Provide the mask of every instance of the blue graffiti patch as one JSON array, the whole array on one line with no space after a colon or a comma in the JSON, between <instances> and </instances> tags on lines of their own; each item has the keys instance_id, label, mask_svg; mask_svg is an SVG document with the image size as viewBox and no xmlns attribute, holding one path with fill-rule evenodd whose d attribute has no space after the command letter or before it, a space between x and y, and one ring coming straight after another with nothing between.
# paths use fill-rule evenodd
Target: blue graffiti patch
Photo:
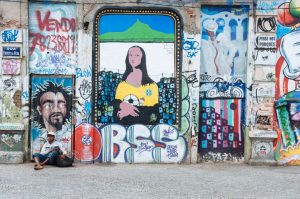
<instances>
[{"instance_id":1,"label":"blue graffiti patch","mask_svg":"<svg viewBox=\"0 0 300 199\"><path fill-rule=\"evenodd\" d=\"M151 96L152 94L152 90L150 89L148 89L144 92L146 92L146 96Z\"/></svg>"},{"instance_id":2,"label":"blue graffiti patch","mask_svg":"<svg viewBox=\"0 0 300 199\"><path fill-rule=\"evenodd\" d=\"M17 40L19 32L19 30L4 30L2 33L2 40L5 42L15 42Z\"/></svg>"}]
</instances>

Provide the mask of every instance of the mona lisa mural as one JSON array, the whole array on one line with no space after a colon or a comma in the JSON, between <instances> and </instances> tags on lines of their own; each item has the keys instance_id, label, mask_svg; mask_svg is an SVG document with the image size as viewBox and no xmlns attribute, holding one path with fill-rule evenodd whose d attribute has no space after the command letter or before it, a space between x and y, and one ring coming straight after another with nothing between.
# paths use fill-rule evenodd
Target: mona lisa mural
<instances>
[{"instance_id":1,"label":"mona lisa mural","mask_svg":"<svg viewBox=\"0 0 300 199\"><path fill-rule=\"evenodd\" d=\"M138 8L134 9L116 8L110 9L106 8L99 11L95 21L94 60L94 122L99 127L103 138L102 145L102 161L118 163L124 162L133 163L172 163L186 160L188 150L185 135L189 126L182 122L181 113L181 53L180 55L182 32L181 19L177 13L170 9L148 9Z\"/></svg>"},{"instance_id":2,"label":"mona lisa mural","mask_svg":"<svg viewBox=\"0 0 300 199\"><path fill-rule=\"evenodd\" d=\"M95 77L96 81L95 96L95 105L96 109L95 116L97 124L117 123L123 125L142 124L147 125L164 124L175 125L179 124L180 69L179 65L180 54L177 46L180 45L180 37L179 18L174 12L166 10L149 10L103 9L97 17L98 26L96 26L96 31L97 35L95 43L97 51L95 65Z\"/></svg>"}]
</instances>

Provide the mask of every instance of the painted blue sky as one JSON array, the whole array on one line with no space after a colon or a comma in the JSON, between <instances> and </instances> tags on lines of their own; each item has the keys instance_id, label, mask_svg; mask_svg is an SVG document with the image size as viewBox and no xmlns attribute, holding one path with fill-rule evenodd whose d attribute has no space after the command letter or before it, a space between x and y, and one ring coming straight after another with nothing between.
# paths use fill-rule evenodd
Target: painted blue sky
<instances>
[{"instance_id":1,"label":"painted blue sky","mask_svg":"<svg viewBox=\"0 0 300 199\"><path fill-rule=\"evenodd\" d=\"M152 15L124 14L109 14L107 15L101 16L99 24L100 24L99 33L102 34L109 32L122 32L126 30L130 27L138 20L142 22L143 23L147 24L154 30L170 34L170 33L174 33L174 21L170 16L156 15Z\"/></svg>"}]
</instances>

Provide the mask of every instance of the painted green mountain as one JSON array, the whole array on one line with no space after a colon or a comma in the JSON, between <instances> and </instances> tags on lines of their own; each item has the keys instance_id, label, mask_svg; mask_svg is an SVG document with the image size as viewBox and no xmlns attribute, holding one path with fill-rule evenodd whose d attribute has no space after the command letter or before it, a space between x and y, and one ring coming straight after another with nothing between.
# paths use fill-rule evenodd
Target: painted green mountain
<instances>
[{"instance_id":1,"label":"painted green mountain","mask_svg":"<svg viewBox=\"0 0 300 199\"><path fill-rule=\"evenodd\" d=\"M99 36L99 41L102 42L152 42L159 43L170 42L174 42L174 34L169 34L158 31L151 29L148 25L143 23L138 20L134 23L134 24L125 31L123 32L110 32L100 35Z\"/></svg>"}]
</instances>

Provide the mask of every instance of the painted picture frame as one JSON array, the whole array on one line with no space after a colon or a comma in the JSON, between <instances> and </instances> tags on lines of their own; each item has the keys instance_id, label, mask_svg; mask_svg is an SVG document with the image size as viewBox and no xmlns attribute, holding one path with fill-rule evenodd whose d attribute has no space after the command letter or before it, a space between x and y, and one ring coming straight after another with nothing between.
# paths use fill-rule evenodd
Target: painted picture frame
<instances>
[{"instance_id":1,"label":"painted picture frame","mask_svg":"<svg viewBox=\"0 0 300 199\"><path fill-rule=\"evenodd\" d=\"M181 74L181 41L182 35L181 20L178 14L174 10L168 9L132 8L104 8L98 12L95 19L94 40L94 78L95 82L94 103L95 108L94 117L94 122L100 126L104 124L116 123L124 125L131 125L137 123L147 125L153 125L161 123L180 126ZM137 65L129 56L140 56ZM115 24L113 27L109 24Z\"/></svg>"}]
</instances>

